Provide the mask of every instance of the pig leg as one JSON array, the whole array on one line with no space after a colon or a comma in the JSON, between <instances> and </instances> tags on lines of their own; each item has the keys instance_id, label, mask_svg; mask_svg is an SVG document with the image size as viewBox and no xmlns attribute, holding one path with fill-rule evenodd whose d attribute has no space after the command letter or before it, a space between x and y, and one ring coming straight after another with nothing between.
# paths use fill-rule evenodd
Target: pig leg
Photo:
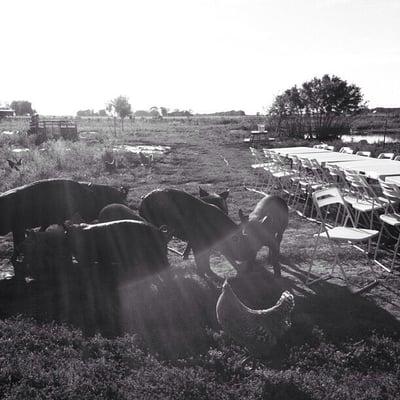
<instances>
[{"instance_id":1,"label":"pig leg","mask_svg":"<svg viewBox=\"0 0 400 400\"><path fill-rule=\"evenodd\" d=\"M273 266L274 272L275 277L280 277L281 275L281 270L279 261L280 251L280 241L276 240L272 240L268 245L270 253L270 257L272 266Z\"/></svg>"},{"instance_id":2,"label":"pig leg","mask_svg":"<svg viewBox=\"0 0 400 400\"><path fill-rule=\"evenodd\" d=\"M193 251L197 268L198 272L201 277L205 277L206 276L216 281L221 281L222 278L220 277L211 270L210 265L210 252L209 250L193 248Z\"/></svg>"},{"instance_id":3,"label":"pig leg","mask_svg":"<svg viewBox=\"0 0 400 400\"><path fill-rule=\"evenodd\" d=\"M11 258L11 262L13 266L14 270L14 275L16 279L21 280L25 279L26 273L26 267L25 262L18 261L18 258L21 254L19 249L21 244L25 239L25 233L23 229L22 230L16 229L18 230L13 230L13 240L14 246L13 253Z\"/></svg>"}]
</instances>

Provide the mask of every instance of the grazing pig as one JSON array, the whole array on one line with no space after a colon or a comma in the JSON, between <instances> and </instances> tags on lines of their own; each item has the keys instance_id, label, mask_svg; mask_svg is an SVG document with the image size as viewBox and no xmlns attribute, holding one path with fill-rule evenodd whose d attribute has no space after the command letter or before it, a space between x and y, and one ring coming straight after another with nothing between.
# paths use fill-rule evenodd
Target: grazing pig
<instances>
[{"instance_id":1,"label":"grazing pig","mask_svg":"<svg viewBox=\"0 0 400 400\"><path fill-rule=\"evenodd\" d=\"M212 272L210 266L210 253L212 248L218 247L231 264L236 267L235 261L245 261L255 258L254 249L250 248L247 236L243 236L239 226L218 208L182 191L173 189L157 190L153 191L144 197L139 208L139 214L147 220L156 226L166 225L171 230L171 234L180 239L189 243L192 247L198 271L202 275L206 274L214 278L219 279L217 275Z\"/></svg>"},{"instance_id":2,"label":"grazing pig","mask_svg":"<svg viewBox=\"0 0 400 400\"><path fill-rule=\"evenodd\" d=\"M132 279L136 279L157 273L169 266L167 255L167 244L169 237L167 229L163 226L158 228L146 222L127 220L123 221L115 221L90 225L84 224L66 226L68 244L72 253L80 263L87 265L97 261L99 265L99 271L101 278L111 282ZM111 263L117 263L119 267L111 267Z\"/></svg>"},{"instance_id":3,"label":"grazing pig","mask_svg":"<svg viewBox=\"0 0 400 400\"><path fill-rule=\"evenodd\" d=\"M215 193L210 193L200 187L199 188L199 193L200 199L221 209L224 213L228 215L228 209L227 202L226 200L229 195L229 190L224 191L219 194ZM188 243L185 250L183 254L183 259L187 259L190 253L191 249L190 243Z\"/></svg>"},{"instance_id":4,"label":"grazing pig","mask_svg":"<svg viewBox=\"0 0 400 400\"><path fill-rule=\"evenodd\" d=\"M15 261L18 255L18 247L25 238L25 229L41 226L43 231L52 224L60 224L77 213L85 220L89 220L97 215L93 198L89 191L77 182L66 179L50 179L39 181L10 190L0 195L0 235L4 235L13 232L14 250L12 261Z\"/></svg>"},{"instance_id":5,"label":"grazing pig","mask_svg":"<svg viewBox=\"0 0 400 400\"><path fill-rule=\"evenodd\" d=\"M248 235L254 247L259 248L265 245L269 247L270 251L270 257L274 270L275 276L279 277L281 273L279 262L280 246L283 234L288 225L288 207L286 202L281 197L272 195L273 196L267 196L258 202L256 206L249 216L245 216L241 210L239 210L239 216L243 226L243 233Z\"/></svg>"},{"instance_id":6,"label":"grazing pig","mask_svg":"<svg viewBox=\"0 0 400 400\"><path fill-rule=\"evenodd\" d=\"M67 219L79 214L84 221L89 222L96 218L99 212L106 204L120 202L126 197L126 190L121 191L104 185L96 185L88 183L81 183L66 179L50 179L39 181L10 190L0 195L0 236L13 232L14 248L12 261L15 262L19 253L18 247L25 238L25 229L29 228L40 227L44 230L52 224L61 224Z\"/></svg>"},{"instance_id":7,"label":"grazing pig","mask_svg":"<svg viewBox=\"0 0 400 400\"><path fill-rule=\"evenodd\" d=\"M98 218L99 223L121 220L134 220L139 221L146 222L145 219L138 215L131 209L127 206L122 204L109 204L100 211Z\"/></svg>"}]
</instances>

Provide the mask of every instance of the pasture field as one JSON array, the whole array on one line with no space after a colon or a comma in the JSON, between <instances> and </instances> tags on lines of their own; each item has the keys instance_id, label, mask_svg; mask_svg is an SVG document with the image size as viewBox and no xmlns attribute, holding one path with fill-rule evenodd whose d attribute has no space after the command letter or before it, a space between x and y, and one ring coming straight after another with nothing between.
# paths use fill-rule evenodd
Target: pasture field
<instances>
[{"instance_id":1,"label":"pasture field","mask_svg":"<svg viewBox=\"0 0 400 400\"><path fill-rule=\"evenodd\" d=\"M215 305L221 289L197 276L193 256L186 260L170 252L171 269L156 277L120 286L116 300L100 293L101 302L94 302L86 291L87 283L69 276L56 287L49 287L37 280L20 286L11 279L0 280L0 398L5 399L263 399L400 399L400 281L397 273L364 295L352 296L338 279L322 282L309 288L303 283L318 226L291 212L289 226L284 235L281 248L282 279L274 278L268 260L268 250L264 248L258 253L256 271L232 280L232 284L241 299L252 308L269 308L286 288L293 292L296 304L292 317L292 326L269 359L255 362L253 369L239 365L246 350L223 334L215 318ZM0 135L0 190L4 191L40 179L61 177L129 187L128 204L137 210L142 196L154 189L172 187L197 195L199 186L209 191L221 192L229 187L229 214L237 223L239 208L248 214L262 197L243 188L255 184L255 176L250 166L253 161L243 139L256 123L255 119L220 119L126 122L124 132L105 121L86 120L79 123L80 141L49 141L36 146L33 139L22 134ZM346 253L348 275L359 284L371 275L362 254L353 248ZM0 238L0 272L3 278L13 275L9 260L12 250L11 235ZM155 152L151 166L142 167L138 154L123 146L168 146L165 152ZM233 277L237 274L222 255L215 251L210 259L213 270L220 275ZM322 246L318 252L316 274L323 273L325 263L334 260L328 246ZM116 159L117 171L106 173L104 160ZM22 160L20 171L9 169L6 159ZM185 245L174 239L170 245L182 252ZM20 129L2 121L0 129Z\"/></svg>"}]
</instances>

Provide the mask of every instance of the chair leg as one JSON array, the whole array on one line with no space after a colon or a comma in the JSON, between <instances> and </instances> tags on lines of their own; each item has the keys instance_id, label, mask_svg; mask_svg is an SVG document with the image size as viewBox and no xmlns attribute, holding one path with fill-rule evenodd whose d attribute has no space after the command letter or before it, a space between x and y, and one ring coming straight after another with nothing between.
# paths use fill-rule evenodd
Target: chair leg
<instances>
[{"instance_id":1,"label":"chair leg","mask_svg":"<svg viewBox=\"0 0 400 400\"><path fill-rule=\"evenodd\" d=\"M377 257L377 255L381 239L383 231L384 225L383 221L382 224L379 234L378 239L375 250L374 255L374 261L376 261Z\"/></svg>"},{"instance_id":2,"label":"chair leg","mask_svg":"<svg viewBox=\"0 0 400 400\"><path fill-rule=\"evenodd\" d=\"M399 247L400 243L400 234L399 232L399 236L396 244L394 249L394 253L392 261L391 266L390 272L392 272L394 267L395 262Z\"/></svg>"},{"instance_id":3,"label":"chair leg","mask_svg":"<svg viewBox=\"0 0 400 400\"><path fill-rule=\"evenodd\" d=\"M307 273L305 284L308 286L321 281L330 279L332 276L335 266L335 262L333 265L330 274L311 280L310 277L315 255L319 244L321 231L322 231L322 226L321 224L319 231L314 248L312 254L311 259ZM337 255L336 253L335 260L336 262L336 257Z\"/></svg>"},{"instance_id":4,"label":"chair leg","mask_svg":"<svg viewBox=\"0 0 400 400\"><path fill-rule=\"evenodd\" d=\"M303 208L302 215L305 216L306 216L306 211L308 202L310 198L310 192L307 188L306 192L307 192L306 200Z\"/></svg>"}]
</instances>

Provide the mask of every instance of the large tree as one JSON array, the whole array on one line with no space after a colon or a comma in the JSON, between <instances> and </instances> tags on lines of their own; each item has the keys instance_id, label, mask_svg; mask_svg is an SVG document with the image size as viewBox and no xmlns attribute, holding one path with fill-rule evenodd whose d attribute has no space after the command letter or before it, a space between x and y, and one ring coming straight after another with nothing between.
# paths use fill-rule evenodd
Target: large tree
<instances>
[{"instance_id":1,"label":"large tree","mask_svg":"<svg viewBox=\"0 0 400 400\"><path fill-rule=\"evenodd\" d=\"M112 112L112 113L118 115L121 119L122 129L123 131L123 122L124 118L125 118L132 114L131 103L130 105L128 97L124 96L118 96L118 97L110 101L107 105L107 111Z\"/></svg>"},{"instance_id":2,"label":"large tree","mask_svg":"<svg viewBox=\"0 0 400 400\"><path fill-rule=\"evenodd\" d=\"M331 136L335 136L344 132L343 117L353 114L363 108L363 98L360 88L354 84L350 84L336 76L325 75L321 78L314 78L310 81L302 83L301 88L293 87L287 90L282 94L276 97L269 111L270 115L274 117L280 126L290 127L290 133L299 135L304 133L313 131L319 139Z\"/></svg>"},{"instance_id":3,"label":"large tree","mask_svg":"<svg viewBox=\"0 0 400 400\"><path fill-rule=\"evenodd\" d=\"M32 105L31 102L24 100L18 100L16 101L12 101L11 105L10 106L15 112L17 116L25 115L30 114L28 115L33 115L36 111L32 109Z\"/></svg>"}]
</instances>

